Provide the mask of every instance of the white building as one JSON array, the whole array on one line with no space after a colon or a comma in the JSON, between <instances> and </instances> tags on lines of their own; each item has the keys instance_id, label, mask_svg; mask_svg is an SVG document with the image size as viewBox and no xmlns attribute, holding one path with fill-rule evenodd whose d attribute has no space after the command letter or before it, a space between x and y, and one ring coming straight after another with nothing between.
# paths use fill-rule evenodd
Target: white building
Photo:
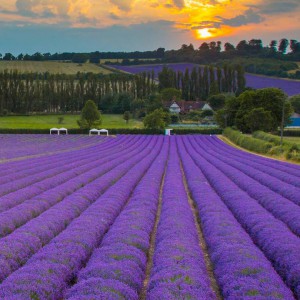
<instances>
[{"instance_id":1,"label":"white building","mask_svg":"<svg viewBox=\"0 0 300 300\"><path fill-rule=\"evenodd\" d=\"M176 102L173 102L171 106L169 108L170 113L172 113L179 114L181 110L179 106Z\"/></svg>"}]
</instances>

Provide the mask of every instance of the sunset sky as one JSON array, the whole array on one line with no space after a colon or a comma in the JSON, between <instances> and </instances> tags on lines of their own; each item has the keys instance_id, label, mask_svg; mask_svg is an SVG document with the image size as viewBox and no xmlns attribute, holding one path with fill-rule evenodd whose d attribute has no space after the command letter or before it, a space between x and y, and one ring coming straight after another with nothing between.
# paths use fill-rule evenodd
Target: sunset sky
<instances>
[{"instance_id":1,"label":"sunset sky","mask_svg":"<svg viewBox=\"0 0 300 300\"><path fill-rule=\"evenodd\" d=\"M152 50L162 47L169 49L178 49L183 44L193 43L196 48L204 41L219 40L224 42L228 41L234 44L243 39L261 38L266 45L273 39L292 38L300 41L300 0L168 0L0 0L0 53L10 52L14 54L42 52L59 52L70 51L75 52L112 51Z\"/></svg>"}]
</instances>

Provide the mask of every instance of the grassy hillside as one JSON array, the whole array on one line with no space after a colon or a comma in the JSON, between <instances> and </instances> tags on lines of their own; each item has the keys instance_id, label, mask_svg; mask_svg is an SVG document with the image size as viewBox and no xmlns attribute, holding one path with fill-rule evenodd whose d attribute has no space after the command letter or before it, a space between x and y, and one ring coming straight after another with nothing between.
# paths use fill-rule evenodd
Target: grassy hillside
<instances>
[{"instance_id":1,"label":"grassy hillside","mask_svg":"<svg viewBox=\"0 0 300 300\"><path fill-rule=\"evenodd\" d=\"M0 72L7 70L17 70L21 73L27 72L42 73L48 72L52 74L62 73L67 74L71 74L69 75L75 74L78 72L87 73L87 72L108 74L113 72L108 70L94 64L88 63L80 64L68 62L61 62L47 61L43 62L33 61L0 61Z\"/></svg>"},{"instance_id":2,"label":"grassy hillside","mask_svg":"<svg viewBox=\"0 0 300 300\"><path fill-rule=\"evenodd\" d=\"M53 127L57 127L59 128L64 127L68 129L73 128L79 128L76 121L81 117L78 115L40 115L38 116L6 116L0 117L0 129L49 129ZM122 115L116 115L109 114L105 115L102 115L103 119L102 125L99 127L108 129L111 128L142 128L143 126L142 122L135 120L130 120L128 125L124 120ZM63 117L63 123L59 124L58 119L59 117Z\"/></svg>"}]
</instances>

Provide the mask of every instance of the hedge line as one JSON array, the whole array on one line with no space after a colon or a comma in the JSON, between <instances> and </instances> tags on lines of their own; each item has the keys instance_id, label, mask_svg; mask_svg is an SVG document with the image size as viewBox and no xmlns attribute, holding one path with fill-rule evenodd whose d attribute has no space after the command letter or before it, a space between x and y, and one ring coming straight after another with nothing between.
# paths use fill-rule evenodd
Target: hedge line
<instances>
[{"instance_id":1,"label":"hedge line","mask_svg":"<svg viewBox=\"0 0 300 300\"><path fill-rule=\"evenodd\" d=\"M286 159L296 161L300 161L300 145L286 141L283 141L283 147L280 146L280 137L276 136L260 131L254 133L252 137L244 135L238 131L234 130L230 128L226 128L223 133L226 137L236 144L248 150L259 153L263 154L276 155L280 155L284 154Z\"/></svg>"},{"instance_id":2,"label":"hedge line","mask_svg":"<svg viewBox=\"0 0 300 300\"><path fill-rule=\"evenodd\" d=\"M255 132L251 135L255 138L266 141L272 143L276 145L280 145L281 140L280 136L273 135L262 131L257 131ZM287 145L292 144L286 140L283 139L283 145Z\"/></svg>"},{"instance_id":3,"label":"hedge line","mask_svg":"<svg viewBox=\"0 0 300 300\"><path fill-rule=\"evenodd\" d=\"M283 135L289 137L300 137L300 130L298 129L285 129ZM280 131L279 132L278 130L277 135L280 135Z\"/></svg>"},{"instance_id":4,"label":"hedge line","mask_svg":"<svg viewBox=\"0 0 300 300\"><path fill-rule=\"evenodd\" d=\"M108 129L110 135L123 134L160 134L164 134L164 130L156 129L142 129L134 128L130 129L126 128L120 128L116 129ZM210 128L202 128L200 129L173 129L171 134L176 134L180 135L185 134L222 134L222 129ZM0 134L49 134L50 129L0 129ZM74 128L76 129L68 129L68 134L82 134L86 135L89 131L86 129L80 129Z\"/></svg>"},{"instance_id":5,"label":"hedge line","mask_svg":"<svg viewBox=\"0 0 300 300\"><path fill-rule=\"evenodd\" d=\"M273 144L269 142L268 142L248 136L245 135L236 130L234 130L230 128L226 128L223 133L223 134L233 142L238 145L248 150L260 153L265 154L269 152L273 146Z\"/></svg>"},{"instance_id":6,"label":"hedge line","mask_svg":"<svg viewBox=\"0 0 300 300\"><path fill-rule=\"evenodd\" d=\"M253 133L253 137L256 138L273 143L276 146L272 148L271 153L272 154L278 154L282 152L283 149L286 158L298 161L300 161L300 143L291 142L291 141L284 139L283 140L282 144L283 146L281 150L280 143L280 137L260 131L257 131Z\"/></svg>"}]
</instances>

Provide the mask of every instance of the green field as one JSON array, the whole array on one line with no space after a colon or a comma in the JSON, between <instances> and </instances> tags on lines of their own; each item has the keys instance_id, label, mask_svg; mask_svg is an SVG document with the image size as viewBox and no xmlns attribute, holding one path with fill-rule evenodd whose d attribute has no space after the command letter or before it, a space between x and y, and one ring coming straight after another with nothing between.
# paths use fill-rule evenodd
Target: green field
<instances>
[{"instance_id":1,"label":"green field","mask_svg":"<svg viewBox=\"0 0 300 300\"><path fill-rule=\"evenodd\" d=\"M0 117L0 129L49 129L53 127L57 127L59 128L64 127L68 129L74 128L78 128L76 120L80 119L80 115L40 115L38 116L6 116ZM123 115L118 115L109 114L105 115L102 115L102 125L98 126L99 127L107 129L118 128L143 128L143 123L139 121L135 120L130 120L128 124L123 120ZM63 123L59 124L58 117L63 117Z\"/></svg>"},{"instance_id":2,"label":"green field","mask_svg":"<svg viewBox=\"0 0 300 300\"><path fill-rule=\"evenodd\" d=\"M108 74L113 73L109 70L101 67L94 64L88 63L80 64L68 62L44 61L46 62L30 61L0 61L0 72L3 72L5 70L17 70L21 73L31 72L36 73L43 73L48 72L52 74L69 74L67 75L77 74L78 72L85 73L91 72L92 73L99 73Z\"/></svg>"}]
</instances>

